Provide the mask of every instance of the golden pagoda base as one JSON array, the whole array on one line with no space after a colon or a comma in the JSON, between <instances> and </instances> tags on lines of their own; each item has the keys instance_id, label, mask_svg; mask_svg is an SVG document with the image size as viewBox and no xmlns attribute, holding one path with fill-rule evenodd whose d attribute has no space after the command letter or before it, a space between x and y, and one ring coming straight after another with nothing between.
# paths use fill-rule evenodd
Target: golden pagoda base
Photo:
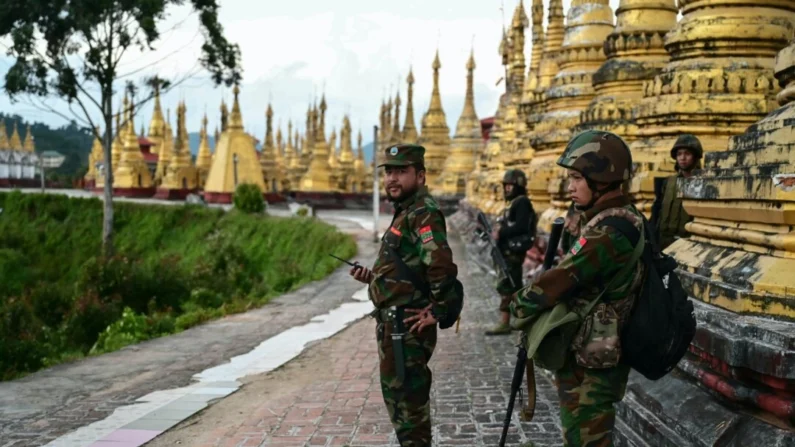
<instances>
[{"instance_id":1,"label":"golden pagoda base","mask_svg":"<svg viewBox=\"0 0 795 447\"><path fill-rule=\"evenodd\" d=\"M198 188L190 189L175 189L159 187L157 190L153 198L161 200L166 200L181 201L186 199L189 194L195 194L198 192Z\"/></svg>"},{"instance_id":2,"label":"golden pagoda base","mask_svg":"<svg viewBox=\"0 0 795 447\"><path fill-rule=\"evenodd\" d=\"M157 189L153 185L152 187L140 188L133 188L113 187L113 196L116 197L141 198L149 198L153 197ZM98 193L101 194L104 190L99 188Z\"/></svg>"}]
</instances>

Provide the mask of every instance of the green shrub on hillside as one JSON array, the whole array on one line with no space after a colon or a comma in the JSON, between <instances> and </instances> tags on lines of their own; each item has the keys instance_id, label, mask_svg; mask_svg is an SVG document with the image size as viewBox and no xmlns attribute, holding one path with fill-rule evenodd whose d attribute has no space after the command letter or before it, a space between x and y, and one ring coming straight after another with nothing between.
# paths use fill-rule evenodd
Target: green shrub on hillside
<instances>
[{"instance_id":1,"label":"green shrub on hillside","mask_svg":"<svg viewBox=\"0 0 795 447\"><path fill-rule=\"evenodd\" d=\"M225 314L243 311L266 303L271 297L287 292L311 280L320 279L339 266L325 254L330 250L346 258L354 255L357 247L351 237L318 220L251 215L195 206L146 206L123 203L115 204L116 257L99 259L102 217L101 202L95 199L70 199L63 196L13 193L0 195L0 285L0 379L7 379L92 352L99 353L117 349L127 344L181 330Z\"/></svg>"},{"instance_id":2,"label":"green shrub on hillside","mask_svg":"<svg viewBox=\"0 0 795 447\"><path fill-rule=\"evenodd\" d=\"M262 213L265 209L265 203L261 191L256 185L243 183L237 186L235 191L233 200L235 208L246 213L257 214Z\"/></svg>"}]
</instances>

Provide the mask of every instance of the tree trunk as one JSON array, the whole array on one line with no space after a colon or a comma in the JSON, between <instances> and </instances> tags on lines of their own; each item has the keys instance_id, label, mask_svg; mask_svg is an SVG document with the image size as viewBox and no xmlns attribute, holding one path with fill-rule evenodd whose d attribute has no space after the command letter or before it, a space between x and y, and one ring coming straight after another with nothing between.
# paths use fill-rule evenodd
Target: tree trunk
<instances>
[{"instance_id":1,"label":"tree trunk","mask_svg":"<svg viewBox=\"0 0 795 447\"><path fill-rule=\"evenodd\" d=\"M104 165L104 175L105 179L103 195L103 223L102 242L103 254L106 258L112 256L114 251L113 246L113 223L114 219L113 200L113 175L112 156L111 151L114 133L113 124L112 101L112 90L109 88L104 90L102 95L103 115L105 126L105 131L103 141Z\"/></svg>"}]
</instances>

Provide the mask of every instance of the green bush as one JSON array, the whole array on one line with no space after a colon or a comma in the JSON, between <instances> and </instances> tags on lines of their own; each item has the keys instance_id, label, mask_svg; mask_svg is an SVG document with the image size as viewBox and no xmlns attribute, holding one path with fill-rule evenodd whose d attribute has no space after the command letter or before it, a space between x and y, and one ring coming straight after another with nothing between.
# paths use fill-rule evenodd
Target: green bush
<instances>
[{"instance_id":1,"label":"green bush","mask_svg":"<svg viewBox=\"0 0 795 447\"><path fill-rule=\"evenodd\" d=\"M14 193L0 193L0 276L0 379L4 380L91 353L107 352L135 342L179 331L220 316L260 306L275 296L327 275L340 265L326 255L330 250L343 257L352 257L357 250L353 238L318 220L297 218L284 219L202 207L146 206L124 203L115 204L115 244L117 255L109 260L96 257L101 250L102 203L96 199L71 199L63 196Z\"/></svg>"},{"instance_id":2,"label":"green bush","mask_svg":"<svg viewBox=\"0 0 795 447\"><path fill-rule=\"evenodd\" d=\"M261 191L256 185L243 183L237 186L235 191L233 200L235 208L243 212L251 214L257 214L262 213L265 209L265 203Z\"/></svg>"}]
</instances>

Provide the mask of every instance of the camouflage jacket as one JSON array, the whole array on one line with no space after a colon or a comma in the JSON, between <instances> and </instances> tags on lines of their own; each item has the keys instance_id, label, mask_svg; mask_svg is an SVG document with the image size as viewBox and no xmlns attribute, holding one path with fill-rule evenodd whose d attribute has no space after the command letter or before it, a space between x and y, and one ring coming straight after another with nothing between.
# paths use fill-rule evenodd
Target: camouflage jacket
<instances>
[{"instance_id":1,"label":"camouflage jacket","mask_svg":"<svg viewBox=\"0 0 795 447\"><path fill-rule=\"evenodd\" d=\"M684 209L682 199L678 197L678 179L683 178L682 173L676 175L668 178L665 185L660 212L658 226L660 234L660 245L662 249L666 248L674 242L677 238L686 237L689 235L685 227L692 219Z\"/></svg>"},{"instance_id":2,"label":"camouflage jacket","mask_svg":"<svg viewBox=\"0 0 795 447\"><path fill-rule=\"evenodd\" d=\"M595 338L603 338L605 331L610 332L609 359L601 358L592 362L578 357L578 364L589 367L605 367L617 363L620 352L618 335L630 312L643 278L644 268L642 262L623 277L614 278L631 258L634 250L632 243L617 230L608 226L596 226L600 221L609 216L617 216L628 219L637 229L642 230L642 217L626 197L622 196L598 204L577 216L578 226L572 246L558 266L541 274L536 281L518 292L511 306L512 313L519 318L529 318L553 307L560 302L569 303L573 310L581 309L598 296L609 283L611 287L602 295L601 300L584 319L572 344L572 351L590 350Z\"/></svg>"},{"instance_id":3,"label":"camouflage jacket","mask_svg":"<svg viewBox=\"0 0 795 447\"><path fill-rule=\"evenodd\" d=\"M382 244L373 268L374 277L369 287L369 296L376 308L383 308L410 304L417 307L427 305L430 300L434 305L433 310L436 315L447 313L446 304L452 296L453 281L457 276L457 266L453 261L452 252L447 240L446 222L443 215L434 199L430 196L426 187L421 187L416 194L397 204L392 223L382 238ZM390 256L387 246L391 247L402 257L403 261L429 285L431 297L423 297L421 292L415 288L409 280L400 276L397 266Z\"/></svg>"}]
</instances>

